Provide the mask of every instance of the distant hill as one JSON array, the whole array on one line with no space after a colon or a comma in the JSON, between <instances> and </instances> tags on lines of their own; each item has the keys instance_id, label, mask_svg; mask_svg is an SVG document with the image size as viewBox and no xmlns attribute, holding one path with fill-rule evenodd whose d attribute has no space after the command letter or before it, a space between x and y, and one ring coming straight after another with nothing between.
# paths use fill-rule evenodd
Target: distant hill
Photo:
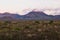
<instances>
[{"instance_id":1,"label":"distant hill","mask_svg":"<svg viewBox=\"0 0 60 40\"><path fill-rule=\"evenodd\" d=\"M16 20L21 17L19 16L21 15L16 14L12 14L7 12L3 13L0 13L0 20Z\"/></svg>"},{"instance_id":2,"label":"distant hill","mask_svg":"<svg viewBox=\"0 0 60 40\"><path fill-rule=\"evenodd\" d=\"M29 13L25 15L21 15L9 13L8 12L2 13L0 13L0 20L21 20L19 19L26 20L60 20L60 15L54 15L56 16L50 15L48 15L41 11L33 11L29 12Z\"/></svg>"}]
</instances>

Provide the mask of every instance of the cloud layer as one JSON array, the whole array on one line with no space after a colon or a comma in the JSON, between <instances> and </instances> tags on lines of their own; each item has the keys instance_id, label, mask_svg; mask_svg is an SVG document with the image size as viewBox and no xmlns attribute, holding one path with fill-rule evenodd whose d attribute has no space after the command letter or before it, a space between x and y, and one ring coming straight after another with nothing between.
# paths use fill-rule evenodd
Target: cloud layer
<instances>
[{"instance_id":1,"label":"cloud layer","mask_svg":"<svg viewBox=\"0 0 60 40\"><path fill-rule=\"evenodd\" d=\"M32 10L30 9L36 9L34 8L39 9L44 9L49 8L53 9L58 8L60 7L60 0L0 0L0 12L11 12L15 13L16 12L22 15L26 13L23 12L23 10L28 9Z\"/></svg>"}]
</instances>

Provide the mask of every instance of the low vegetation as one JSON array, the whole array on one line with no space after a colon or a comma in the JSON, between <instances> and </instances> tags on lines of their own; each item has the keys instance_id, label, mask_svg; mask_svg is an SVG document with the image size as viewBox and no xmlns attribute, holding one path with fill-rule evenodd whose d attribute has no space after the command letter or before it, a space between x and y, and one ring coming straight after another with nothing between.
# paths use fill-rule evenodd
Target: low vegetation
<instances>
[{"instance_id":1,"label":"low vegetation","mask_svg":"<svg viewBox=\"0 0 60 40\"><path fill-rule=\"evenodd\" d=\"M21 21L0 21L0 40L60 40L60 21L51 21L53 20L49 21L48 20L46 21L40 21L34 20L36 21L31 20L33 21L29 20L30 21L26 20L28 21L24 20L26 21L23 20L19 20Z\"/></svg>"}]
</instances>

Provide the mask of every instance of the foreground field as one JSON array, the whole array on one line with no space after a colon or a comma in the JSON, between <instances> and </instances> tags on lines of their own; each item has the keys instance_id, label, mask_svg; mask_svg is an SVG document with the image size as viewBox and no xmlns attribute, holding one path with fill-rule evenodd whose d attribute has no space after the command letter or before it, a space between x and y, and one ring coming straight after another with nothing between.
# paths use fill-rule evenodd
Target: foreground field
<instances>
[{"instance_id":1,"label":"foreground field","mask_svg":"<svg viewBox=\"0 0 60 40\"><path fill-rule=\"evenodd\" d=\"M20 20L22 21L0 21L0 40L60 40L60 21L24 21Z\"/></svg>"}]
</instances>

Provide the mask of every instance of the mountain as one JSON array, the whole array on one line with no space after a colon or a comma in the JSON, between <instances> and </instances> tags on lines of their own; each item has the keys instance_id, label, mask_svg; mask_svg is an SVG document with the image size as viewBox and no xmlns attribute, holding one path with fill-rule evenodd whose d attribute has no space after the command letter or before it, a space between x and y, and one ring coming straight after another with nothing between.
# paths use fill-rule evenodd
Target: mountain
<instances>
[{"instance_id":1,"label":"mountain","mask_svg":"<svg viewBox=\"0 0 60 40\"><path fill-rule=\"evenodd\" d=\"M60 15L54 15L56 16L51 15L47 15L47 14L41 11L32 11L28 13L29 14L23 15L15 14L6 12L4 13L0 13L0 20L22 20L20 19L25 20L60 20Z\"/></svg>"},{"instance_id":2,"label":"mountain","mask_svg":"<svg viewBox=\"0 0 60 40\"><path fill-rule=\"evenodd\" d=\"M27 19L38 20L50 20L54 17L52 15L48 15L41 11L32 11L30 12L22 17L24 18L22 19Z\"/></svg>"}]
</instances>

